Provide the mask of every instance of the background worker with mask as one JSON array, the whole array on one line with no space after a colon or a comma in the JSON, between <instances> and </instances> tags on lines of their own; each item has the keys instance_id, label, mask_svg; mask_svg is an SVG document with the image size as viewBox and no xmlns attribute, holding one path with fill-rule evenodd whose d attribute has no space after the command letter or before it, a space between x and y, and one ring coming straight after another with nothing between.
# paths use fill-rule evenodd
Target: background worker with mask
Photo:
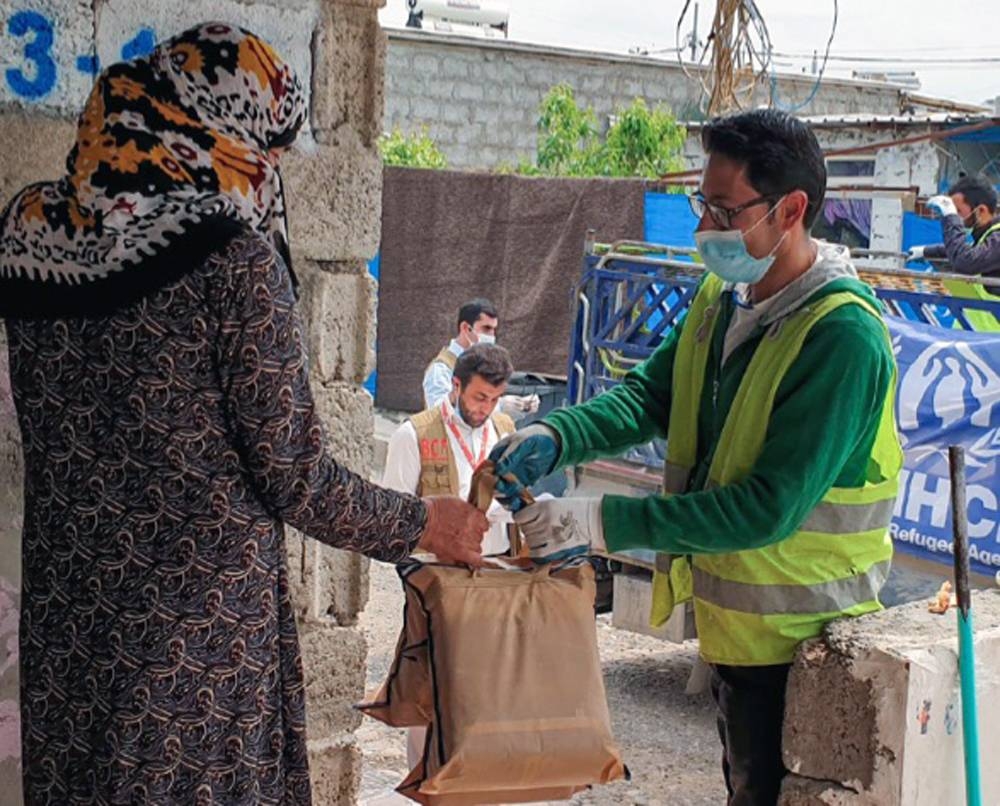
<instances>
[{"instance_id":1,"label":"background worker with mask","mask_svg":"<svg viewBox=\"0 0 1000 806\"><path fill-rule=\"evenodd\" d=\"M982 276L1000 279L1000 220L997 216L998 196L992 185L983 177L968 176L961 179L950 188L947 195L935 196L928 200L926 207L942 221L944 244L911 247L907 260L947 258L948 264L943 270L965 275ZM973 285L945 280L945 285L953 296L1000 302L1000 296L990 293L981 283ZM970 310L965 313L967 321L977 331L1000 331L1000 322L991 312Z\"/></svg>"},{"instance_id":2,"label":"background worker with mask","mask_svg":"<svg viewBox=\"0 0 1000 806\"><path fill-rule=\"evenodd\" d=\"M656 437L667 437L664 496L553 499L521 509L515 517L534 557L543 560L594 550L652 549L676 557L669 574L654 579L654 612L663 620L680 600L693 598L701 656L711 667L730 806L776 803L783 774L781 736L786 678L799 642L818 635L830 619L880 610L878 595L888 573L892 549L888 531L902 459L892 409L896 369L888 333L872 290L858 280L845 248L812 240L809 230L822 206L826 183L825 161L814 135L804 123L776 110L756 110L706 123L701 137L708 156L700 190L689 199L700 220L695 238L707 272L682 323L670 332L652 356L610 391L583 404L558 411L502 441L490 455L497 462L498 494L516 510L518 490L556 468L615 454Z\"/></svg>"},{"instance_id":3,"label":"background worker with mask","mask_svg":"<svg viewBox=\"0 0 1000 806\"><path fill-rule=\"evenodd\" d=\"M462 305L458 312L457 335L438 354L426 368L423 380L424 401L426 409L432 409L451 394L453 387L452 376L458 357L475 344L495 344L499 322L497 310L493 303L483 298L476 298ZM539 405L538 395L505 395L500 402L501 411L511 416L537 412Z\"/></svg>"}]
</instances>

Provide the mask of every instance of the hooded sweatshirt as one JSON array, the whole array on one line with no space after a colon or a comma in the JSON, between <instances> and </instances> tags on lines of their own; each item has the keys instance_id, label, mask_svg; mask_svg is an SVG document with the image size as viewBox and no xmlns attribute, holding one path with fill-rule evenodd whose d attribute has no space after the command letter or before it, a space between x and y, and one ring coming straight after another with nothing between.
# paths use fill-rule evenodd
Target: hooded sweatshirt
<instances>
[{"instance_id":1,"label":"hooded sweatshirt","mask_svg":"<svg viewBox=\"0 0 1000 806\"><path fill-rule=\"evenodd\" d=\"M602 505L603 532L609 551L644 548L672 554L719 553L763 547L792 535L831 487L858 487L864 484L868 460L893 375L894 359L881 324L857 304L841 306L815 325L779 386L769 423L746 423L746 427L767 429L762 451L750 473L737 483L706 488L708 472L721 431L743 376L767 328L810 302L843 290L879 306L872 290L858 279L845 249L817 241L818 260L806 273L762 304L746 308L746 289L730 289L723 293L699 408L696 461L687 494L672 496L605 496ZM560 467L615 455L655 437L665 437L672 399L673 365L683 321L667 336L650 358L630 373L616 388L581 405L551 413L544 421L558 432L561 442Z\"/></svg>"}]
</instances>

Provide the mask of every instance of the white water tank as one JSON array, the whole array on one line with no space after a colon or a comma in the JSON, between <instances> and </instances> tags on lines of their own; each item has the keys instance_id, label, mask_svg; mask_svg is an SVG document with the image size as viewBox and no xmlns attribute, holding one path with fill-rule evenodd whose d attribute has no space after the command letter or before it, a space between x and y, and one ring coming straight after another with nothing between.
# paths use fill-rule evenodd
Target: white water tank
<instances>
[{"instance_id":1,"label":"white water tank","mask_svg":"<svg viewBox=\"0 0 1000 806\"><path fill-rule=\"evenodd\" d=\"M410 11L410 18L406 25L420 28L427 24L443 23L494 29L502 31L506 34L509 17L509 9L506 4L495 0L407 0Z\"/></svg>"}]
</instances>

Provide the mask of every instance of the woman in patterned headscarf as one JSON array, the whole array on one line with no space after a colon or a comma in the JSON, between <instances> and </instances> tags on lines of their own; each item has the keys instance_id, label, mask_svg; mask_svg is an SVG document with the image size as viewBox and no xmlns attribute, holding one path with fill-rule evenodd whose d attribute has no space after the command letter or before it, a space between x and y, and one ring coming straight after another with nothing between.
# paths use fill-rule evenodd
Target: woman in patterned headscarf
<instances>
[{"instance_id":1,"label":"woman in patterned headscarf","mask_svg":"<svg viewBox=\"0 0 1000 806\"><path fill-rule=\"evenodd\" d=\"M305 739L303 679L288 582L282 521L328 544L389 561L402 560L418 545L447 559L476 564L486 521L479 512L453 498L424 501L378 488L347 471L324 453L325 438L311 398L290 269L277 154L292 142L307 113L303 93L290 68L261 39L228 25L207 23L162 44L147 58L113 66L101 75L91 93L62 180L28 187L9 204L0 223L0 314L6 318L13 392L23 439L26 470L20 660L24 783L27 803L308 803L310 796Z\"/></svg>"}]
</instances>

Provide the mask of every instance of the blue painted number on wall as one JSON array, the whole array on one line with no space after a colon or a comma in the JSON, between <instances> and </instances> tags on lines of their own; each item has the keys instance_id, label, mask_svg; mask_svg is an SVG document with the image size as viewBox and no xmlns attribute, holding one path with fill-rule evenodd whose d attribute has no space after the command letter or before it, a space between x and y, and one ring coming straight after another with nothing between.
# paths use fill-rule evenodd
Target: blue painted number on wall
<instances>
[{"instance_id":1,"label":"blue painted number on wall","mask_svg":"<svg viewBox=\"0 0 1000 806\"><path fill-rule=\"evenodd\" d=\"M15 94L31 100L40 99L54 88L56 81L56 64L52 57L53 29L51 22L36 11L19 11L12 16L8 23L8 32L13 36L27 39L23 48L23 56L25 63L24 68L8 68L5 75L8 85Z\"/></svg>"},{"instance_id":2,"label":"blue painted number on wall","mask_svg":"<svg viewBox=\"0 0 1000 806\"><path fill-rule=\"evenodd\" d=\"M24 41L20 52L22 66L8 68L5 72L6 83L14 94L27 100L36 101L42 99L55 87L57 80L57 66L53 57L54 29L52 21L39 12L31 10L22 10L13 14L8 21L7 30L10 35ZM121 60L129 60L148 55L156 46L156 35L153 29L144 27L121 48ZM74 58L77 70L90 75L96 75L101 68L97 55L83 54Z\"/></svg>"},{"instance_id":3,"label":"blue painted number on wall","mask_svg":"<svg viewBox=\"0 0 1000 806\"><path fill-rule=\"evenodd\" d=\"M155 32L150 28L142 28L133 38L122 47L121 54L122 60L126 61L147 55L154 50L156 43Z\"/></svg>"}]
</instances>

